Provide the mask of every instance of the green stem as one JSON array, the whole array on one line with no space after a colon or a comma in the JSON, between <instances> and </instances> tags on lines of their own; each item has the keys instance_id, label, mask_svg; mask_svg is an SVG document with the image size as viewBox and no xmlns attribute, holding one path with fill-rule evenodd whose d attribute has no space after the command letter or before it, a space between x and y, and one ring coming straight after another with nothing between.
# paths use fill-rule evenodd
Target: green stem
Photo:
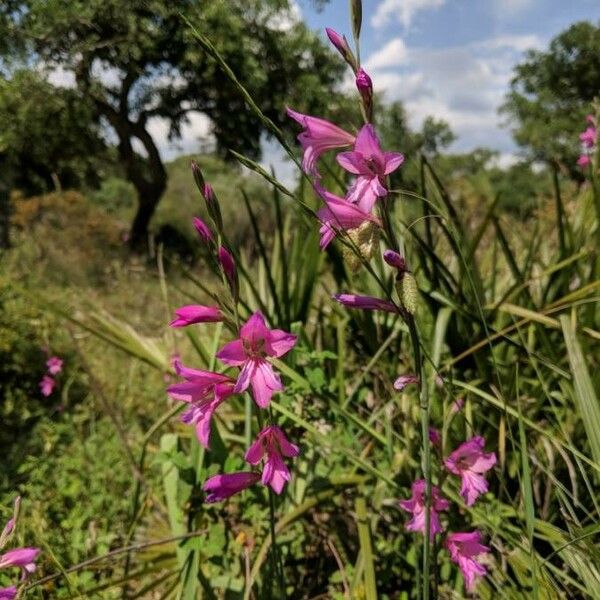
<instances>
[{"instance_id":1,"label":"green stem","mask_svg":"<svg viewBox=\"0 0 600 600\"><path fill-rule=\"evenodd\" d=\"M276 536L275 523L274 493L270 485L268 490L269 494L270 527L272 545L273 572L277 574L277 577L281 599L285 599L286 595L286 588L282 563Z\"/></svg>"},{"instance_id":2,"label":"green stem","mask_svg":"<svg viewBox=\"0 0 600 600\"><path fill-rule=\"evenodd\" d=\"M425 381L420 348L419 338L416 324L411 314L406 317L412 343L415 368L415 374L419 381L420 412L421 417L422 451L422 461L423 477L426 483L425 500L425 528L423 544L423 600L430 600L430 577L431 547L430 541L431 521L431 455L429 439L429 428L430 412L427 386Z\"/></svg>"}]
</instances>

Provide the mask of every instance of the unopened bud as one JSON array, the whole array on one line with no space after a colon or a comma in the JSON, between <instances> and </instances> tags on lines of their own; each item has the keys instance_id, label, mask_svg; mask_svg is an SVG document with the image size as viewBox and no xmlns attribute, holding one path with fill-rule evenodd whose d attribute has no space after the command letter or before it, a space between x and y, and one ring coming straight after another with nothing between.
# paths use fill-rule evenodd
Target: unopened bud
<instances>
[{"instance_id":1,"label":"unopened bud","mask_svg":"<svg viewBox=\"0 0 600 600\"><path fill-rule=\"evenodd\" d=\"M383 257L386 263L391 266L395 268L402 274L406 271L406 264L405 260L399 253L389 249L384 252Z\"/></svg>"},{"instance_id":2,"label":"unopened bud","mask_svg":"<svg viewBox=\"0 0 600 600\"><path fill-rule=\"evenodd\" d=\"M214 238L212 232L208 226L203 220L198 217L194 217L193 222L194 227L200 236L203 241L208 244L212 242Z\"/></svg>"},{"instance_id":3,"label":"unopened bud","mask_svg":"<svg viewBox=\"0 0 600 600\"><path fill-rule=\"evenodd\" d=\"M355 80L357 88L360 94L365 111L366 117L368 122L372 121L373 98L373 92L372 81L370 77L363 68L359 68L356 74L356 78Z\"/></svg>"},{"instance_id":4,"label":"unopened bud","mask_svg":"<svg viewBox=\"0 0 600 600\"><path fill-rule=\"evenodd\" d=\"M367 261L371 259L379 242L380 233L379 228L376 224L371 221L365 221L359 227L347 230L347 233L352 243L351 247L345 246L343 250L343 256L351 271L356 272L362 264L361 258Z\"/></svg>"},{"instance_id":5,"label":"unopened bud","mask_svg":"<svg viewBox=\"0 0 600 600\"><path fill-rule=\"evenodd\" d=\"M331 28L326 28L326 33L331 43L335 47L346 62L355 72L357 68L356 59L351 49L345 36L340 34Z\"/></svg>"},{"instance_id":6,"label":"unopened bud","mask_svg":"<svg viewBox=\"0 0 600 600\"><path fill-rule=\"evenodd\" d=\"M219 233L222 233L223 227L222 218L219 203L212 187L210 184L205 182L200 167L196 161L192 161L191 166L195 182L201 194L205 201L208 212L215 226Z\"/></svg>"},{"instance_id":7,"label":"unopened bud","mask_svg":"<svg viewBox=\"0 0 600 600\"><path fill-rule=\"evenodd\" d=\"M230 252L223 246L221 246L218 251L218 259L235 301L237 302L238 294L238 284L237 271L234 259Z\"/></svg>"}]
</instances>

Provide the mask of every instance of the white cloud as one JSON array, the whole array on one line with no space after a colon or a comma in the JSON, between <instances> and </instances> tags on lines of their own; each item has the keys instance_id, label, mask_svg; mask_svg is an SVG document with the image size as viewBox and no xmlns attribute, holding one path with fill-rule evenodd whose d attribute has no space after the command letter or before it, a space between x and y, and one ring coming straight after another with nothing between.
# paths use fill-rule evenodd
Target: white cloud
<instances>
[{"instance_id":1,"label":"white cloud","mask_svg":"<svg viewBox=\"0 0 600 600\"><path fill-rule=\"evenodd\" d=\"M493 8L495 14L498 18L513 17L527 10L533 6L536 0L495 0Z\"/></svg>"},{"instance_id":2,"label":"white cloud","mask_svg":"<svg viewBox=\"0 0 600 600\"><path fill-rule=\"evenodd\" d=\"M529 49L541 49L544 45L544 41L538 36L534 34L526 34L522 35L502 35L472 44L475 47L491 50L507 49L519 52L523 52Z\"/></svg>"},{"instance_id":3,"label":"white cloud","mask_svg":"<svg viewBox=\"0 0 600 600\"><path fill-rule=\"evenodd\" d=\"M191 112L188 116L188 123L182 125L181 130L181 138L170 142L168 138L169 128L169 124L168 120L161 118L152 118L148 124L148 129L158 147L163 160L169 160L181 154L188 154L202 151L202 144L212 145L215 142L211 132L211 126L210 121L206 115L196 112Z\"/></svg>"},{"instance_id":4,"label":"white cloud","mask_svg":"<svg viewBox=\"0 0 600 600\"><path fill-rule=\"evenodd\" d=\"M381 28L389 24L394 20L402 24L405 29L409 28L414 18L417 13L425 10L438 8L444 5L446 0L383 0L378 6L371 20L371 24L376 28Z\"/></svg>"},{"instance_id":5,"label":"white cloud","mask_svg":"<svg viewBox=\"0 0 600 600\"><path fill-rule=\"evenodd\" d=\"M394 38L387 43L379 50L372 54L364 64L364 66L368 71L401 65L406 62L408 54L406 46L404 42L401 38Z\"/></svg>"}]
</instances>

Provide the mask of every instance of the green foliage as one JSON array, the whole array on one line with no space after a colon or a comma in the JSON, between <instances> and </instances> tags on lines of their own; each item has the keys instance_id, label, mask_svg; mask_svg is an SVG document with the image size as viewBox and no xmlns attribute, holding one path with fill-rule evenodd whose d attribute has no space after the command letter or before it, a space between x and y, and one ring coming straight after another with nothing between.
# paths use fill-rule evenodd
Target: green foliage
<instances>
[{"instance_id":1,"label":"green foliage","mask_svg":"<svg viewBox=\"0 0 600 600\"><path fill-rule=\"evenodd\" d=\"M581 174L576 165L579 148L578 132L585 127L585 116L589 114L592 101L597 97L600 84L600 25L589 22L580 22L574 24L554 38L546 51L529 50L523 62L517 65L503 109L509 119L516 142L527 149L532 159L560 165L563 170L577 180L582 180Z\"/></svg>"}]
</instances>

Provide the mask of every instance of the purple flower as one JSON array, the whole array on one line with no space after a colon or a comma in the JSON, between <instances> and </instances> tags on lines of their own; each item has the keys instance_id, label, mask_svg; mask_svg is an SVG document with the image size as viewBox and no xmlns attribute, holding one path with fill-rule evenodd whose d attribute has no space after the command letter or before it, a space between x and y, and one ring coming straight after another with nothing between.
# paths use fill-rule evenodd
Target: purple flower
<instances>
[{"instance_id":1,"label":"purple flower","mask_svg":"<svg viewBox=\"0 0 600 600\"><path fill-rule=\"evenodd\" d=\"M16 548L0 555L0 569L11 567L19 567L23 570L25 575L35 572L35 561L40 551L40 548L26 547L24 548Z\"/></svg>"},{"instance_id":2,"label":"purple flower","mask_svg":"<svg viewBox=\"0 0 600 600\"><path fill-rule=\"evenodd\" d=\"M487 571L485 567L474 559L473 557L489 552L489 548L481 544L481 534L477 531L469 532L450 533L445 541L445 545L449 552L452 561L458 564L464 578L467 591L472 593L475 583L476 576L485 576Z\"/></svg>"},{"instance_id":3,"label":"purple flower","mask_svg":"<svg viewBox=\"0 0 600 600\"><path fill-rule=\"evenodd\" d=\"M355 82L357 87L360 92L367 92L372 93L372 81L370 77L363 68L359 68L356 74Z\"/></svg>"},{"instance_id":4,"label":"purple flower","mask_svg":"<svg viewBox=\"0 0 600 600\"><path fill-rule=\"evenodd\" d=\"M186 380L184 382L173 384L167 388L167 392L173 399L191 404L190 408L183 413L181 417L182 422L195 425L196 434L199 441L205 448L209 447L211 428L211 419L217 407L226 399L233 394L235 381L227 376L209 371L191 369L183 366L177 358L173 364L178 375Z\"/></svg>"},{"instance_id":5,"label":"purple flower","mask_svg":"<svg viewBox=\"0 0 600 600\"><path fill-rule=\"evenodd\" d=\"M212 232L208 225L199 217L194 217L193 222L194 227L200 236L204 243L210 243L213 241L214 237Z\"/></svg>"},{"instance_id":6,"label":"purple flower","mask_svg":"<svg viewBox=\"0 0 600 600\"><path fill-rule=\"evenodd\" d=\"M46 361L46 365L48 369L48 374L55 375L61 372L62 370L63 361L57 356L52 356Z\"/></svg>"},{"instance_id":7,"label":"purple flower","mask_svg":"<svg viewBox=\"0 0 600 600\"><path fill-rule=\"evenodd\" d=\"M350 294L338 294L333 295L333 299L342 304L351 308L366 310L373 310L391 312L395 313L399 311L397 308L392 302L373 297Z\"/></svg>"},{"instance_id":8,"label":"purple flower","mask_svg":"<svg viewBox=\"0 0 600 600\"><path fill-rule=\"evenodd\" d=\"M428 432L428 436L431 443L435 446L439 446L441 443L441 434L439 430L435 428L431 427L430 427Z\"/></svg>"},{"instance_id":9,"label":"purple flower","mask_svg":"<svg viewBox=\"0 0 600 600\"><path fill-rule=\"evenodd\" d=\"M399 253L389 249L384 251L383 257L386 263L391 266L397 269L400 273L404 273L406 270L406 264L405 260Z\"/></svg>"},{"instance_id":10,"label":"purple flower","mask_svg":"<svg viewBox=\"0 0 600 600\"><path fill-rule=\"evenodd\" d=\"M208 479L203 485L203 489L207 494L205 501L211 503L222 501L239 492L253 485L260 480L260 476L258 473L248 472L237 472L228 474L218 474Z\"/></svg>"},{"instance_id":11,"label":"purple flower","mask_svg":"<svg viewBox=\"0 0 600 600\"><path fill-rule=\"evenodd\" d=\"M175 310L176 318L170 322L170 327L177 328L185 327L192 324L212 322L219 322L223 320L223 316L219 308L214 306L194 305L185 305Z\"/></svg>"},{"instance_id":12,"label":"purple flower","mask_svg":"<svg viewBox=\"0 0 600 600\"><path fill-rule=\"evenodd\" d=\"M472 506L479 495L488 491L488 483L482 474L491 469L496 463L496 453L484 453L485 439L480 436L476 436L462 444L448 456L444 462L446 469L450 472L461 477L462 483L460 492L468 507Z\"/></svg>"},{"instance_id":13,"label":"purple flower","mask_svg":"<svg viewBox=\"0 0 600 600\"><path fill-rule=\"evenodd\" d=\"M360 203L356 204L348 201L347 199L341 198L325 190L319 186L316 186L316 190L326 203L326 206L317 211L317 217L321 223L320 234L321 234L320 245L321 249L326 248L336 235L337 231L345 231L358 228L364 223L370 221L380 226L380 221L374 216L370 214L370 210L365 210Z\"/></svg>"},{"instance_id":14,"label":"purple flower","mask_svg":"<svg viewBox=\"0 0 600 600\"><path fill-rule=\"evenodd\" d=\"M349 47L347 40L345 36L338 33L334 30L330 28L325 28L326 33L331 43L335 47L345 60L348 60L348 57L352 56L352 53Z\"/></svg>"},{"instance_id":15,"label":"purple flower","mask_svg":"<svg viewBox=\"0 0 600 600\"><path fill-rule=\"evenodd\" d=\"M292 349L296 342L296 336L279 329L268 330L263 315L259 312L255 312L241 328L239 338L225 345L216 355L225 365L242 367L234 389L234 393L240 393L251 386L256 403L261 408L267 407L274 392L283 390L283 386L279 377L274 371L272 366L265 358L270 357L281 357Z\"/></svg>"},{"instance_id":16,"label":"purple flower","mask_svg":"<svg viewBox=\"0 0 600 600\"><path fill-rule=\"evenodd\" d=\"M297 121L305 129L298 135L298 139L304 151L302 166L305 172L318 177L319 175L316 164L320 156L325 152L332 149L350 146L354 143L355 137L328 121L320 118L302 114L293 110L288 107L286 109L288 116Z\"/></svg>"},{"instance_id":17,"label":"purple flower","mask_svg":"<svg viewBox=\"0 0 600 600\"><path fill-rule=\"evenodd\" d=\"M358 177L349 190L346 199L356 203L360 201L364 209L371 210L378 197L386 196L385 177L398 168L404 162L404 157L401 153L393 152L382 152L379 139L372 124L365 124L357 135L353 151L342 152L337 155L337 161L345 169Z\"/></svg>"},{"instance_id":18,"label":"purple flower","mask_svg":"<svg viewBox=\"0 0 600 600\"><path fill-rule=\"evenodd\" d=\"M406 524L405 529L408 531L420 532L425 534L426 524L426 510L425 505L426 483L424 479L414 481L411 488L412 492L412 497L406 500L402 500L398 503L402 509L412 514L412 519ZM438 512L447 510L449 506L449 502L441 496L439 488L435 486L431 486L430 525L430 536L432 540L434 535L443 531L441 524L439 520Z\"/></svg>"},{"instance_id":19,"label":"purple flower","mask_svg":"<svg viewBox=\"0 0 600 600\"><path fill-rule=\"evenodd\" d=\"M54 379L48 375L44 375L39 383L39 387L41 392L43 396L47 397L51 395L55 387L56 383Z\"/></svg>"},{"instance_id":20,"label":"purple flower","mask_svg":"<svg viewBox=\"0 0 600 600\"><path fill-rule=\"evenodd\" d=\"M395 380L393 385L396 390L401 391L408 385L418 383L419 381L418 377L410 374L408 375L401 375Z\"/></svg>"},{"instance_id":21,"label":"purple flower","mask_svg":"<svg viewBox=\"0 0 600 600\"><path fill-rule=\"evenodd\" d=\"M290 480L290 473L282 457L294 457L299 455L299 448L295 445L289 442L283 431L278 426L268 426L261 431L254 442L248 449L245 457L247 462L253 465L259 464L262 459L265 458L264 468L262 475L262 483L271 487L277 494L281 493L286 482Z\"/></svg>"},{"instance_id":22,"label":"purple flower","mask_svg":"<svg viewBox=\"0 0 600 600\"><path fill-rule=\"evenodd\" d=\"M13 600L16 596L17 592L17 588L14 586L4 588L0 588L0 600Z\"/></svg>"}]
</instances>

